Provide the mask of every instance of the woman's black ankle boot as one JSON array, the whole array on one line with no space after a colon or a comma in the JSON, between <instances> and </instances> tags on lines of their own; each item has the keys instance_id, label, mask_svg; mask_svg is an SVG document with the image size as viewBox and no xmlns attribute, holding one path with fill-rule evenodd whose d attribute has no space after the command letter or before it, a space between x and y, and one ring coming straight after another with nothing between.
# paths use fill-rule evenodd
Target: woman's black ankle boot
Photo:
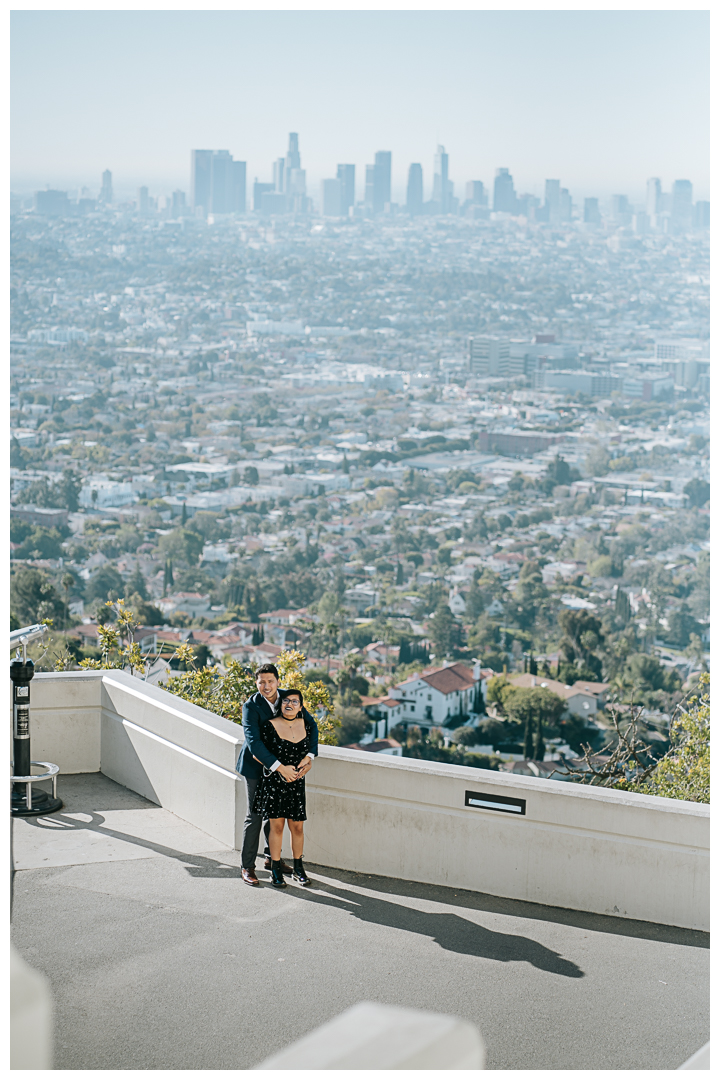
<instances>
[{"instance_id":1,"label":"woman's black ankle boot","mask_svg":"<svg viewBox=\"0 0 720 1080\"><path fill-rule=\"evenodd\" d=\"M284 879L282 872L282 860L271 860L272 885L277 888L284 888L288 886Z\"/></svg>"},{"instance_id":2,"label":"woman's black ankle boot","mask_svg":"<svg viewBox=\"0 0 720 1080\"><path fill-rule=\"evenodd\" d=\"M294 859L294 868L292 877L295 882L302 886L306 886L310 884L310 882L304 870L302 858Z\"/></svg>"}]
</instances>

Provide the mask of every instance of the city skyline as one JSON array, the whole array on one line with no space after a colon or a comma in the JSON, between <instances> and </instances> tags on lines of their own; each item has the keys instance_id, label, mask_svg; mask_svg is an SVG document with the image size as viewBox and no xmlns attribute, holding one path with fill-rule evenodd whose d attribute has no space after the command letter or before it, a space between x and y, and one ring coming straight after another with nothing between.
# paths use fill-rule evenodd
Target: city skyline
<instances>
[{"instance_id":1,"label":"city skyline","mask_svg":"<svg viewBox=\"0 0 720 1080\"><path fill-rule=\"evenodd\" d=\"M12 19L12 187L23 192L35 187L96 185L102 169L111 168L117 190L189 188L189 147L220 146L247 163L247 181L272 182L272 167L290 130L302 132L308 193L318 200L322 181L334 177L337 162L353 162L359 187L380 146L393 152L393 201L403 202L410 163L419 162L431 183L437 145L444 145L456 189L477 178L490 187L498 167L508 167L517 189L542 197L547 176L559 176L577 198L626 193L630 199L641 197L648 177L659 176L668 188L676 178L690 178L698 199L708 198L708 60L706 12L14 12ZM204 34L212 44L206 55L196 50ZM353 35L353 54L340 47ZM103 93L86 94L96 84ZM194 79L185 78L192 62Z\"/></svg>"},{"instance_id":2,"label":"city skyline","mask_svg":"<svg viewBox=\"0 0 720 1080\"><path fill-rule=\"evenodd\" d=\"M515 189L514 178L507 167L497 167L492 185L474 179L456 187L449 174L449 154L438 144L427 192L420 162L409 166L404 200L391 201L392 151L376 151L374 165L366 165L363 195L355 186L355 164L338 163L335 177L321 180L319 199L307 195L306 170L301 168L298 132L289 132L289 154L272 162L272 181L248 181L246 161L236 161L226 149L192 149L188 196L185 190L151 194L147 185L137 186L132 200L114 188L112 170L104 169L97 199L86 185L69 192L48 187L34 191L32 200L11 192L11 204L15 212L23 206L53 217L87 213L104 205L137 210L142 216L159 211L164 215L206 217L256 213L266 216L306 214L337 218L360 217L385 217L400 210L412 216L459 215L486 218L497 213L558 225L581 221L598 226L606 215L614 225L631 225L638 233L709 227L709 201L698 198L691 180L679 177L664 191L662 177L647 178L644 196L629 197L618 192L604 199L593 197L576 198L557 178L545 178L543 197Z\"/></svg>"}]
</instances>

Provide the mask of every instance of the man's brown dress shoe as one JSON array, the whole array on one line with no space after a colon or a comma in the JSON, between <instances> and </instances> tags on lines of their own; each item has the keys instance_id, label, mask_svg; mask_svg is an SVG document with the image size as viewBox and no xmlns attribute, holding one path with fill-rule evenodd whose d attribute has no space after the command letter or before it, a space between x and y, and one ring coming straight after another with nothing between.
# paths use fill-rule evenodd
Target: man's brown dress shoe
<instances>
[{"instance_id":1,"label":"man's brown dress shoe","mask_svg":"<svg viewBox=\"0 0 720 1080\"><path fill-rule=\"evenodd\" d=\"M258 886L260 883L255 873L254 868L242 868L241 873L242 879L247 885Z\"/></svg>"},{"instance_id":2,"label":"man's brown dress shoe","mask_svg":"<svg viewBox=\"0 0 720 1080\"><path fill-rule=\"evenodd\" d=\"M281 859L281 872L291 875L293 872L293 868L287 864L284 860ZM270 871L272 868L272 863L270 858L266 856L264 865L264 869Z\"/></svg>"}]
</instances>

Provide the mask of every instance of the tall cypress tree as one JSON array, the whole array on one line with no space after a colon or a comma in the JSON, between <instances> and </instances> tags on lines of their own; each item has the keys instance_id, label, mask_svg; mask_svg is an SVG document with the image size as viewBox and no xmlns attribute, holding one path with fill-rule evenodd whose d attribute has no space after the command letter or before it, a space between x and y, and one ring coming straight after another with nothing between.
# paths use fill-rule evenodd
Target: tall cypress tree
<instances>
[{"instance_id":1,"label":"tall cypress tree","mask_svg":"<svg viewBox=\"0 0 720 1080\"><path fill-rule=\"evenodd\" d=\"M627 625L631 614L629 599L624 590L618 588L616 596L615 608L615 612L618 619L623 625Z\"/></svg>"},{"instance_id":2,"label":"tall cypress tree","mask_svg":"<svg viewBox=\"0 0 720 1080\"><path fill-rule=\"evenodd\" d=\"M524 747L523 752L526 760L531 760L533 756L533 718L528 710L525 721L524 740Z\"/></svg>"},{"instance_id":3,"label":"tall cypress tree","mask_svg":"<svg viewBox=\"0 0 720 1080\"><path fill-rule=\"evenodd\" d=\"M533 756L535 761L543 761L545 753L545 744L543 730L543 718L540 712L536 719L536 729L534 743L534 751Z\"/></svg>"}]
</instances>

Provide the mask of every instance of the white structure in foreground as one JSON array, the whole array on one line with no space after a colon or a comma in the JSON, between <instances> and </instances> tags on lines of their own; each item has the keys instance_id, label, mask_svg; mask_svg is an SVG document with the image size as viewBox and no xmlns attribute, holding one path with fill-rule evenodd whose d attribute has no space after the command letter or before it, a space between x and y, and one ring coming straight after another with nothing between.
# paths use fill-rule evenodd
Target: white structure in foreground
<instances>
[{"instance_id":1,"label":"white structure in foreground","mask_svg":"<svg viewBox=\"0 0 720 1080\"><path fill-rule=\"evenodd\" d=\"M468 1022L452 1016L361 1001L295 1043L267 1059L255 1068L262 1070L338 1070L483 1069L485 1061L485 1046L476 1028Z\"/></svg>"}]
</instances>

